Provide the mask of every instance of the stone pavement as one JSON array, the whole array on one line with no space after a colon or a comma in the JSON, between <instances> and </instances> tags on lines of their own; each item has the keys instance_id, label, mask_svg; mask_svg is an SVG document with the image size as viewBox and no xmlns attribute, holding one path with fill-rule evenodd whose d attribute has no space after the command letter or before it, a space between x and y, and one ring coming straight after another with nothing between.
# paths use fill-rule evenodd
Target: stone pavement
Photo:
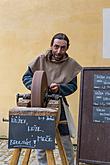
<instances>
[{"instance_id":1,"label":"stone pavement","mask_svg":"<svg viewBox=\"0 0 110 165\"><path fill-rule=\"evenodd\" d=\"M0 140L0 165L9 165L9 162L12 156L13 149L8 149L8 141L6 140ZM37 165L38 164L37 161L36 157L36 153L35 149L33 149L30 157L29 165ZM56 165L62 165L61 160L59 154L59 152L57 147L56 145L56 150L55 148L54 152L56 163ZM20 159L18 165L21 165L21 162L23 158L25 151L22 151L21 154Z\"/></svg>"}]
</instances>

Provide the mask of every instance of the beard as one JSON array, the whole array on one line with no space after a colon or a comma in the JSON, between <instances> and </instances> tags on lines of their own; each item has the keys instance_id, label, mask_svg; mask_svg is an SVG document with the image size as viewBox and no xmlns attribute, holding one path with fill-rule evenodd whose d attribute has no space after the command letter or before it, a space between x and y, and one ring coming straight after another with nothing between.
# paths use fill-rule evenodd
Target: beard
<instances>
[{"instance_id":1,"label":"beard","mask_svg":"<svg viewBox=\"0 0 110 165\"><path fill-rule=\"evenodd\" d=\"M53 54L53 58L57 61L58 61L62 60L65 55L63 54Z\"/></svg>"}]
</instances>

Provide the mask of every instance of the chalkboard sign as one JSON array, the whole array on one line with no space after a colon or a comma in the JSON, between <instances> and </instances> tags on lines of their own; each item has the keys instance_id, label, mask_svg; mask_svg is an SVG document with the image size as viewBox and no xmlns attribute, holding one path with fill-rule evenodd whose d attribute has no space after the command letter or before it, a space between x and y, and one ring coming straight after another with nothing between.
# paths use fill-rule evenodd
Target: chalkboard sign
<instances>
[{"instance_id":1,"label":"chalkboard sign","mask_svg":"<svg viewBox=\"0 0 110 165\"><path fill-rule=\"evenodd\" d=\"M93 105L96 106L110 106L110 90L105 90L99 89L101 90L93 90Z\"/></svg>"},{"instance_id":2,"label":"chalkboard sign","mask_svg":"<svg viewBox=\"0 0 110 165\"><path fill-rule=\"evenodd\" d=\"M97 74L94 74L94 88L97 89L110 89L110 73L101 73Z\"/></svg>"},{"instance_id":3,"label":"chalkboard sign","mask_svg":"<svg viewBox=\"0 0 110 165\"><path fill-rule=\"evenodd\" d=\"M93 122L99 122L106 123L110 122L110 109L109 111L110 107L110 73L102 73L98 74L94 74L94 78L93 91Z\"/></svg>"},{"instance_id":4,"label":"chalkboard sign","mask_svg":"<svg viewBox=\"0 0 110 165\"><path fill-rule=\"evenodd\" d=\"M54 149L55 147L55 116L49 115L43 115L42 117L42 111L39 116L28 115L28 111L26 116L24 112L24 115L17 115L17 113L14 115L9 115L9 135L8 148L28 148L45 149ZM29 113L31 113L30 111Z\"/></svg>"},{"instance_id":5,"label":"chalkboard sign","mask_svg":"<svg viewBox=\"0 0 110 165\"><path fill-rule=\"evenodd\" d=\"M84 67L81 73L81 77L80 98L79 114L78 125L78 138L77 142L78 146L77 155L77 164L79 164L79 162L90 164L110 165L110 130L110 79L110 68L108 67Z\"/></svg>"},{"instance_id":6,"label":"chalkboard sign","mask_svg":"<svg viewBox=\"0 0 110 165\"><path fill-rule=\"evenodd\" d=\"M110 123L110 107L104 107L100 106L102 107L97 106L93 106L93 120L94 122L98 122L99 124L99 122L104 123Z\"/></svg>"}]
</instances>

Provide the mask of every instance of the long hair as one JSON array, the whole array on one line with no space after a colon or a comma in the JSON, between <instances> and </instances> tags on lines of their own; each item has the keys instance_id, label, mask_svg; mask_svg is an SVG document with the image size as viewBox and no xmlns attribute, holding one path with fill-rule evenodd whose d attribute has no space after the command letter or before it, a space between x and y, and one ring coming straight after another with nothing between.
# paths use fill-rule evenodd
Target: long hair
<instances>
[{"instance_id":1,"label":"long hair","mask_svg":"<svg viewBox=\"0 0 110 165\"><path fill-rule=\"evenodd\" d=\"M52 46L55 39L58 39L67 41L67 50L70 44L69 43L69 38L65 35L67 34L62 33L58 33L54 35L51 41L50 47L51 46Z\"/></svg>"}]
</instances>

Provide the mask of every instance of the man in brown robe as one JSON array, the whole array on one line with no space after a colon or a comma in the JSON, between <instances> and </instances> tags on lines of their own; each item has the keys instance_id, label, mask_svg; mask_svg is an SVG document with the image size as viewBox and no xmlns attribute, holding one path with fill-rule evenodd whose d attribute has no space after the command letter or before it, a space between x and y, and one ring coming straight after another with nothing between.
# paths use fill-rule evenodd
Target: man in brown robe
<instances>
[{"instance_id":1,"label":"man in brown robe","mask_svg":"<svg viewBox=\"0 0 110 165\"><path fill-rule=\"evenodd\" d=\"M67 51L69 47L69 41L68 37L64 34L62 33L58 33L52 38L50 46L50 50L45 53L38 56L37 57L32 63L28 65L28 68L24 75L22 79L25 86L30 90L31 90L32 78L35 71L39 70L43 70L46 72L50 94L57 94L61 95L64 100L67 104L65 97L73 93L77 90L77 74L81 71L81 67L75 60L68 56ZM58 126L61 136L62 142L64 146L69 164L70 165L74 165L74 156L73 147L69 131L68 124L61 124ZM44 150L38 149L37 150L37 155L39 163L39 165L47 165L46 155ZM63 104L61 104L61 113L60 120L67 120L65 113Z\"/></svg>"}]
</instances>

